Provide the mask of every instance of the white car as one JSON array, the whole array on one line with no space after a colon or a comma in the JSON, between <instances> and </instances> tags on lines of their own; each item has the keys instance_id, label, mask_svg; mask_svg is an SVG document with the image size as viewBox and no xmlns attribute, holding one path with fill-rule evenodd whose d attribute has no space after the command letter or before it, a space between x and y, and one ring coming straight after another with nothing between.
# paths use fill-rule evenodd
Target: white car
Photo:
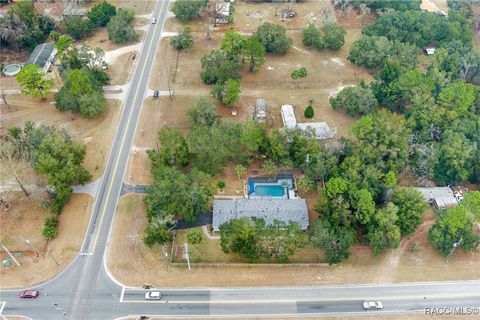
<instances>
[{"instance_id":1,"label":"white car","mask_svg":"<svg viewBox=\"0 0 480 320\"><path fill-rule=\"evenodd\" d=\"M364 301L363 304L363 308L366 310L378 310L383 309L383 303L380 301Z\"/></svg>"},{"instance_id":2,"label":"white car","mask_svg":"<svg viewBox=\"0 0 480 320\"><path fill-rule=\"evenodd\" d=\"M156 18L154 17L151 18L151 23L154 24L156 23Z\"/></svg>"},{"instance_id":3,"label":"white car","mask_svg":"<svg viewBox=\"0 0 480 320\"><path fill-rule=\"evenodd\" d=\"M150 291L152 292L147 292L145 295L145 299L148 300L160 300L162 295L161 294L159 291Z\"/></svg>"}]
</instances>

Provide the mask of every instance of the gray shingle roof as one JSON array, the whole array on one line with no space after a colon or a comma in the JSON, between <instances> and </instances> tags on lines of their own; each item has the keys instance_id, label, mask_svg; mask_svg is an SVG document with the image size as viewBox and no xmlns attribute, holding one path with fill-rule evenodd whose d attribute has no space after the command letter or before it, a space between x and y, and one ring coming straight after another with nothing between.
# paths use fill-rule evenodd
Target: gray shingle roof
<instances>
[{"instance_id":1,"label":"gray shingle roof","mask_svg":"<svg viewBox=\"0 0 480 320\"><path fill-rule=\"evenodd\" d=\"M252 217L263 218L267 224L271 224L275 220L287 222L292 221L296 222L305 230L309 225L308 211L305 199L236 199L234 200L222 200L214 201L213 206L213 220L212 225L214 231L219 231L219 227L224 223L234 219L238 219L244 217Z\"/></svg>"},{"instance_id":2,"label":"gray shingle roof","mask_svg":"<svg viewBox=\"0 0 480 320\"><path fill-rule=\"evenodd\" d=\"M54 50L54 44L52 43L44 43L36 46L26 63L27 64L36 64L40 67L42 68L45 66L51 55Z\"/></svg>"}]
</instances>

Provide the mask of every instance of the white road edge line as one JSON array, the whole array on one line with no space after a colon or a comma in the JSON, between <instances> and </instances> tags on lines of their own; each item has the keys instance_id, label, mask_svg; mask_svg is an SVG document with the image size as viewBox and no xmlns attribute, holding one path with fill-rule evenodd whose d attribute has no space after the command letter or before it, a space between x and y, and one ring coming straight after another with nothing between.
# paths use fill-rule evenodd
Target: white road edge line
<instances>
[{"instance_id":1,"label":"white road edge line","mask_svg":"<svg viewBox=\"0 0 480 320\"><path fill-rule=\"evenodd\" d=\"M1 306L0 309L0 313L1 315L6 304L6 301L4 301Z\"/></svg>"},{"instance_id":2,"label":"white road edge line","mask_svg":"<svg viewBox=\"0 0 480 320\"><path fill-rule=\"evenodd\" d=\"M125 287L123 285L122 288L120 299L119 302L123 302L124 295L125 291Z\"/></svg>"}]
</instances>

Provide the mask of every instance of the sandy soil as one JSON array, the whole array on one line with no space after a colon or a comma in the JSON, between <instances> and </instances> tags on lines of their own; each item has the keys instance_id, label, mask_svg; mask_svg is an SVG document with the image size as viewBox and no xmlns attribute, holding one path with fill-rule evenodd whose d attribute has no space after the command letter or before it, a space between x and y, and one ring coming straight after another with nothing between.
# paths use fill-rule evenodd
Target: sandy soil
<instances>
[{"instance_id":1,"label":"sandy soil","mask_svg":"<svg viewBox=\"0 0 480 320\"><path fill-rule=\"evenodd\" d=\"M383 283L421 281L479 279L480 271L477 266L480 262L480 254L456 252L449 264L432 248L426 239L428 228L433 222L431 215L427 215L425 224L412 236L403 239L400 248L393 250L388 250L380 256L373 256L369 247L358 245L352 248L352 255L345 263L336 266L304 267L283 266L274 268L252 265L248 267L222 267L220 273L218 267L204 267L194 266L192 272L188 272L185 267L169 267L159 247L148 249L141 240L144 229L147 223L144 211L144 204L140 195L130 194L121 198L113 227L108 257L108 266L114 277L126 285L139 286L145 283L151 283L159 287L239 286L260 285L308 285L341 284ZM413 241L419 241L420 249L414 253L409 249Z\"/></svg>"},{"instance_id":2,"label":"sandy soil","mask_svg":"<svg viewBox=\"0 0 480 320\"><path fill-rule=\"evenodd\" d=\"M137 0L133 1L129 0L109 0L108 2L118 7L125 9L131 10L136 14L143 14L150 13L153 9L154 5L154 1L152 0ZM91 3L85 7L89 8L100 2L104 1L102 0L96 0L89 2Z\"/></svg>"},{"instance_id":3,"label":"sandy soil","mask_svg":"<svg viewBox=\"0 0 480 320\"><path fill-rule=\"evenodd\" d=\"M107 107L105 113L101 116L93 120L86 119L68 112L60 112L51 104L51 100L40 101L27 97L19 95L13 95L6 98L10 105L0 105L1 114L1 130L3 134L7 128L13 126L22 126L27 121L33 121L40 124L51 125L64 129L75 138L83 142L86 146L87 151L84 165L93 175L92 182L96 179L103 173L103 169L108 155L110 143L114 135L117 123L120 113L120 101L116 100L107 100Z\"/></svg>"},{"instance_id":4,"label":"sandy soil","mask_svg":"<svg viewBox=\"0 0 480 320\"><path fill-rule=\"evenodd\" d=\"M85 231L89 221L92 203L92 198L84 194L74 194L59 216L59 222L58 237L52 241L46 242L41 234L43 223L46 217L50 215L49 209L42 208L37 202L17 194L17 199L10 202L12 207L9 211L1 213L1 242L5 244L11 252L18 252L23 255L16 258L22 267L18 267L14 264L7 269L2 268L0 272L0 284L2 288L22 287L50 279L65 269L76 255L80 249ZM19 234L30 241L31 247L18 238ZM2 249L1 254L2 259L6 258L7 254Z\"/></svg>"},{"instance_id":5,"label":"sandy soil","mask_svg":"<svg viewBox=\"0 0 480 320\"><path fill-rule=\"evenodd\" d=\"M132 60L138 56L138 52L135 51L133 52L124 53L117 58L114 66L109 67L106 71L110 78L109 85L122 85L128 82L133 72L136 60Z\"/></svg>"},{"instance_id":6,"label":"sandy soil","mask_svg":"<svg viewBox=\"0 0 480 320\"><path fill-rule=\"evenodd\" d=\"M113 42L108 40L108 33L106 29L100 29L94 31L91 36L81 42L94 48L98 47L105 51L109 51L128 46L138 43L142 42L145 37L145 32L140 30L135 30L138 36L136 40L133 40L125 43L117 44Z\"/></svg>"}]
</instances>

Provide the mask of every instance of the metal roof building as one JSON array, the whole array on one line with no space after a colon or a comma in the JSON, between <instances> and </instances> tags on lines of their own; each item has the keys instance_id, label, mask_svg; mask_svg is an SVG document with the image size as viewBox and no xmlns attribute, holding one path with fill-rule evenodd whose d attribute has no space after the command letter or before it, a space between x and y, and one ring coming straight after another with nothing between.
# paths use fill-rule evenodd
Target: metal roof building
<instances>
[{"instance_id":1,"label":"metal roof building","mask_svg":"<svg viewBox=\"0 0 480 320\"><path fill-rule=\"evenodd\" d=\"M326 122L313 122L297 123L293 107L292 105L283 105L281 108L281 114L284 126L289 129L300 129L305 131L309 129L312 130L315 135L316 139L322 140L329 139L333 138L336 131L335 129L331 129Z\"/></svg>"},{"instance_id":2,"label":"metal roof building","mask_svg":"<svg viewBox=\"0 0 480 320\"><path fill-rule=\"evenodd\" d=\"M219 231L219 227L223 224L233 219L239 219L243 217L252 217L263 218L267 225L273 223L274 220L285 221L283 222L293 221L298 223L303 230L307 229L309 225L308 211L305 199L246 199L245 198L232 200L218 200L213 202L213 221L212 223L213 231Z\"/></svg>"},{"instance_id":3,"label":"metal roof building","mask_svg":"<svg viewBox=\"0 0 480 320\"><path fill-rule=\"evenodd\" d=\"M36 46L26 63L27 64L36 64L46 72L47 72L51 64L56 53L56 50L53 43L44 43Z\"/></svg>"},{"instance_id":4,"label":"metal roof building","mask_svg":"<svg viewBox=\"0 0 480 320\"><path fill-rule=\"evenodd\" d=\"M448 187L440 187L424 188L418 187L417 190L422 193L426 201L432 204L437 208L447 208L452 207L458 205L458 201L454 194L453 190Z\"/></svg>"}]
</instances>

